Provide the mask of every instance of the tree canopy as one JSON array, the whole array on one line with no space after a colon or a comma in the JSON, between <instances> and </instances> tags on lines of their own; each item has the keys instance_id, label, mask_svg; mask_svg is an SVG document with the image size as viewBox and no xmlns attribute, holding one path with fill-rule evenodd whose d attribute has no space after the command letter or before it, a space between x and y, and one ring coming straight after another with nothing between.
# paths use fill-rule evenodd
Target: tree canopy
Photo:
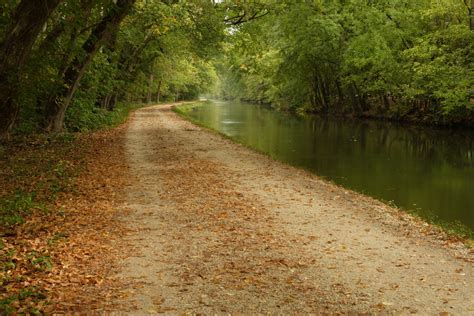
<instances>
[{"instance_id":1,"label":"tree canopy","mask_svg":"<svg viewBox=\"0 0 474 316\"><path fill-rule=\"evenodd\" d=\"M0 82L2 94L0 98L0 134L4 139L13 128L30 130L41 129L51 132L61 131L66 126L72 130L93 127L106 112L115 109L117 101L134 102L141 100L194 98L208 87L216 75L210 63L211 58L219 48L224 35L224 24L225 5L202 0L192 1L107 0L23 0L2 2L0 21L0 52Z\"/></svg>"},{"instance_id":2,"label":"tree canopy","mask_svg":"<svg viewBox=\"0 0 474 316\"><path fill-rule=\"evenodd\" d=\"M474 104L474 35L472 2L459 0L421 1L392 0L388 1L345 0L330 0L326 1L282 1L265 3L270 15L234 29L229 37L226 56L220 63L221 95L225 97L235 97L272 104L281 108L300 109L317 112L388 117L399 119L409 118L441 123L472 121Z\"/></svg>"},{"instance_id":3,"label":"tree canopy","mask_svg":"<svg viewBox=\"0 0 474 316\"><path fill-rule=\"evenodd\" d=\"M154 0L11 0L0 3L0 138L7 138L12 130L58 132L64 129L77 130L92 128L117 107L117 102L126 102L192 99L203 93L212 92L224 98L237 98L271 104L278 108L330 113L389 117L399 119L414 118L435 122L472 122L474 103L474 23L472 1L462 0L389 0L235 1L190 0L186 1Z\"/></svg>"}]
</instances>

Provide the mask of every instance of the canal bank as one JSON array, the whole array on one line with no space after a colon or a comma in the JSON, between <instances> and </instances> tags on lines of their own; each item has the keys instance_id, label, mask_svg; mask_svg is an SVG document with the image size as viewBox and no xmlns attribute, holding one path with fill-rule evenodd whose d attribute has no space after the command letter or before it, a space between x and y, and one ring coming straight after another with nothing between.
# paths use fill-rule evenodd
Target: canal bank
<instances>
[{"instance_id":1,"label":"canal bank","mask_svg":"<svg viewBox=\"0 0 474 316\"><path fill-rule=\"evenodd\" d=\"M470 314L474 312L471 296L474 291L474 254L461 243L446 239L434 228L408 215L373 199L327 182L308 172L280 163L185 121L172 112L170 106L156 106L137 111L130 124L127 139L127 154L131 172L136 176L128 189L128 204L133 210L122 219L130 226L132 233L125 238L136 253L125 261L121 276L123 280L139 280L140 290L127 291L128 306L135 306L137 313L168 311L174 313L256 312L260 313L335 312L441 313Z\"/></svg>"},{"instance_id":2,"label":"canal bank","mask_svg":"<svg viewBox=\"0 0 474 316\"><path fill-rule=\"evenodd\" d=\"M339 185L373 197L435 223L450 232L463 237L474 237L474 201L471 190L474 185L474 131L432 128L424 126L409 126L381 121L343 120L325 117L311 116L303 117L277 111L265 106L254 104L229 101L214 101L206 103L191 104L174 109L193 122L216 131L242 144L278 160L296 167L303 168Z\"/></svg>"}]
</instances>

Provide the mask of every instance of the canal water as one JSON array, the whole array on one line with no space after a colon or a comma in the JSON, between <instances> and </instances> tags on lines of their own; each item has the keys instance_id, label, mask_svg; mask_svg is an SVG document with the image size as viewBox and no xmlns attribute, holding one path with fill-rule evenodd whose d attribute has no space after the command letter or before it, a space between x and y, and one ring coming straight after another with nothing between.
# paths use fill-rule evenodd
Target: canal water
<instances>
[{"instance_id":1,"label":"canal water","mask_svg":"<svg viewBox=\"0 0 474 316\"><path fill-rule=\"evenodd\" d=\"M276 111L264 106L235 102L224 102L214 101L204 103L200 106L182 107L187 116L238 141L267 154L276 159L298 167L302 167L343 186L385 201L405 209L413 211L426 218L436 218L446 223L461 223L474 231L474 131L452 130L403 125L387 122L331 119L316 117L303 117Z\"/></svg>"}]
</instances>

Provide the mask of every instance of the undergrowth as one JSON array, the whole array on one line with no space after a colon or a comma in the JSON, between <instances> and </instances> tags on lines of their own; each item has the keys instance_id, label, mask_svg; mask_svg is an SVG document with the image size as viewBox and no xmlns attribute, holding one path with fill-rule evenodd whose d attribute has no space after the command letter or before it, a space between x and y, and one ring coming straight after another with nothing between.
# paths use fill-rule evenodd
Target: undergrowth
<instances>
[{"instance_id":1,"label":"undergrowth","mask_svg":"<svg viewBox=\"0 0 474 316\"><path fill-rule=\"evenodd\" d=\"M116 108L111 111L93 106L83 107L71 107L66 116L66 126L70 132L79 132L92 131L105 128L112 128L117 126L126 121L131 111L143 106L143 104L119 104Z\"/></svg>"},{"instance_id":2,"label":"undergrowth","mask_svg":"<svg viewBox=\"0 0 474 316\"><path fill-rule=\"evenodd\" d=\"M41 278L55 267L55 248L68 241L68 234L61 232L62 227L52 223L61 223L66 215L61 200L70 195L76 195L76 178L84 171L86 147L91 145L81 139L85 136L73 132L84 132L112 128L125 122L132 110L142 105L120 105L113 111L102 111L100 115L88 117L83 110L81 119L70 124L67 132L55 135L36 134L27 128L17 130L10 141L0 145L0 315L41 314L45 306L49 304L48 291L40 287L31 287L37 278ZM72 112L70 119L76 115Z\"/></svg>"},{"instance_id":3,"label":"undergrowth","mask_svg":"<svg viewBox=\"0 0 474 316\"><path fill-rule=\"evenodd\" d=\"M0 305L0 314L4 315L15 314L41 314L42 307L47 304L47 294L42 288L34 288L23 285L29 283L26 278L32 278L36 275L49 271L53 268L53 260L45 249L38 250L36 246L32 246L39 237L38 233L34 232L35 226L39 226L42 220L58 214L59 208L55 203L61 195L74 191L74 178L81 170L80 158L71 153L76 145L76 138L74 134L64 134L55 136L41 135L18 135L11 141L3 146L4 154L0 156Z\"/></svg>"}]
</instances>

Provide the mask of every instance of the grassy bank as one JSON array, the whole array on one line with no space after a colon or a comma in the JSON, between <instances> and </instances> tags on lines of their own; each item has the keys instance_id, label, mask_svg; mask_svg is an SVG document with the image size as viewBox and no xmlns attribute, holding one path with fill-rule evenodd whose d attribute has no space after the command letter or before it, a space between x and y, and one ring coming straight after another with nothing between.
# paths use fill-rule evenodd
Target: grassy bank
<instances>
[{"instance_id":1,"label":"grassy bank","mask_svg":"<svg viewBox=\"0 0 474 316\"><path fill-rule=\"evenodd\" d=\"M82 294L81 300L93 305L97 299L80 292L87 287L88 293L96 294L100 287L95 286L104 282L104 277L113 264L107 260L115 254L102 252L114 230L120 229L114 224L115 203L119 197L116 193L122 186L125 170L122 146L123 127L116 127L126 121L131 111L142 105L123 105L92 120L78 124L69 130L78 131L55 135L49 135L28 133L24 130L17 132L11 140L0 147L0 314L38 314L53 312L69 311L66 304Z\"/></svg>"},{"instance_id":2,"label":"grassy bank","mask_svg":"<svg viewBox=\"0 0 474 316\"><path fill-rule=\"evenodd\" d=\"M421 216L412 210L402 208L396 205L391 201L386 201L382 200L380 201L402 212L410 214L415 220L425 223L432 224L432 228L433 232L441 235L445 235L443 238L447 240L461 240L471 247L474 247L474 231L470 229L461 223L452 223L441 220L435 216ZM251 147L241 142L237 139L228 136L201 123L188 115L189 110L195 107L202 105L202 103L195 103L174 107L173 109L176 113L185 119L192 122L192 123L207 129L222 136L260 153L268 156L268 154ZM334 184L338 185L329 179L325 178L325 180Z\"/></svg>"}]
</instances>

